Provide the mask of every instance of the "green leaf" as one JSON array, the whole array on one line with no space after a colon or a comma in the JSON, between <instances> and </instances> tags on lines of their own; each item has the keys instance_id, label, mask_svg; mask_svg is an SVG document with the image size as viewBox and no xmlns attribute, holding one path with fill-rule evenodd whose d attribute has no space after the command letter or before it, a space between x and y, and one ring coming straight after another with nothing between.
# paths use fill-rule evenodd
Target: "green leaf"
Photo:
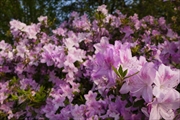
<instances>
[{"instance_id":1,"label":"green leaf","mask_svg":"<svg viewBox=\"0 0 180 120\"><path fill-rule=\"evenodd\" d=\"M119 120L124 120L123 116L120 116Z\"/></svg>"},{"instance_id":2,"label":"green leaf","mask_svg":"<svg viewBox=\"0 0 180 120\"><path fill-rule=\"evenodd\" d=\"M132 106L132 104L133 103L129 102L124 106L127 108Z\"/></svg>"},{"instance_id":3,"label":"green leaf","mask_svg":"<svg viewBox=\"0 0 180 120\"><path fill-rule=\"evenodd\" d=\"M11 95L12 100L18 100L18 96L14 95Z\"/></svg>"},{"instance_id":4,"label":"green leaf","mask_svg":"<svg viewBox=\"0 0 180 120\"><path fill-rule=\"evenodd\" d=\"M11 86L17 83L18 81L18 80L14 75L13 77L9 83L9 86Z\"/></svg>"},{"instance_id":5,"label":"green leaf","mask_svg":"<svg viewBox=\"0 0 180 120\"><path fill-rule=\"evenodd\" d=\"M46 97L45 87L43 86L41 86L39 90L35 95L35 101L37 102L41 102L45 101Z\"/></svg>"},{"instance_id":6,"label":"green leaf","mask_svg":"<svg viewBox=\"0 0 180 120\"><path fill-rule=\"evenodd\" d=\"M8 118L8 114L4 112L0 111L0 119L3 120L7 120Z\"/></svg>"},{"instance_id":7,"label":"green leaf","mask_svg":"<svg viewBox=\"0 0 180 120\"><path fill-rule=\"evenodd\" d=\"M121 65L120 66L118 70L119 73L122 77L123 75L123 69Z\"/></svg>"},{"instance_id":8,"label":"green leaf","mask_svg":"<svg viewBox=\"0 0 180 120\"><path fill-rule=\"evenodd\" d=\"M18 108L22 109L25 109L27 106L27 101L25 101L23 102L19 104L18 104L17 108L20 109Z\"/></svg>"},{"instance_id":9,"label":"green leaf","mask_svg":"<svg viewBox=\"0 0 180 120\"><path fill-rule=\"evenodd\" d=\"M113 65L112 67L113 71L120 77L121 77L119 73L115 67Z\"/></svg>"},{"instance_id":10,"label":"green leaf","mask_svg":"<svg viewBox=\"0 0 180 120\"><path fill-rule=\"evenodd\" d=\"M110 117L108 118L105 119L107 120L114 120L114 118Z\"/></svg>"},{"instance_id":11,"label":"green leaf","mask_svg":"<svg viewBox=\"0 0 180 120\"><path fill-rule=\"evenodd\" d=\"M133 107L142 107L144 104L144 100L140 100L136 101L133 105Z\"/></svg>"},{"instance_id":12,"label":"green leaf","mask_svg":"<svg viewBox=\"0 0 180 120\"><path fill-rule=\"evenodd\" d=\"M128 94L121 94L121 100L123 100L123 101L127 99L128 98Z\"/></svg>"},{"instance_id":13,"label":"green leaf","mask_svg":"<svg viewBox=\"0 0 180 120\"><path fill-rule=\"evenodd\" d=\"M128 70L127 68L123 73L122 77L124 78L127 74Z\"/></svg>"},{"instance_id":14,"label":"green leaf","mask_svg":"<svg viewBox=\"0 0 180 120\"><path fill-rule=\"evenodd\" d=\"M70 104L69 99L66 97L64 101L64 103L66 106Z\"/></svg>"},{"instance_id":15,"label":"green leaf","mask_svg":"<svg viewBox=\"0 0 180 120\"><path fill-rule=\"evenodd\" d=\"M74 90L73 95L78 95L80 93L76 91L75 92Z\"/></svg>"},{"instance_id":16,"label":"green leaf","mask_svg":"<svg viewBox=\"0 0 180 120\"><path fill-rule=\"evenodd\" d=\"M82 95L80 95L80 100L83 101L84 101L84 97L83 99Z\"/></svg>"}]
</instances>

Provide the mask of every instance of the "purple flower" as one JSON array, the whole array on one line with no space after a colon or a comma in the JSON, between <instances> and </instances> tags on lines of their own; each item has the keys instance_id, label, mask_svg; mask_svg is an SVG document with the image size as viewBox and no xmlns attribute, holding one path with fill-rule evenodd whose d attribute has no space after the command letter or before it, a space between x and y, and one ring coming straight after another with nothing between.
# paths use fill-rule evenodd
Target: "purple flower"
<instances>
[{"instance_id":1,"label":"purple flower","mask_svg":"<svg viewBox=\"0 0 180 120\"><path fill-rule=\"evenodd\" d=\"M104 103L105 105L104 101L101 100L97 101L96 102L97 93L93 93L92 91L89 91L87 95L84 95L84 96L86 100L86 107L87 105L86 111L88 111L84 114L89 118L92 118L93 116L97 115L101 116L100 115L105 113L104 106L105 106Z\"/></svg>"},{"instance_id":2,"label":"purple flower","mask_svg":"<svg viewBox=\"0 0 180 120\"><path fill-rule=\"evenodd\" d=\"M24 30L22 29L26 28L26 24L23 23L17 20L13 20L9 22L11 23L10 24L11 28L10 26L11 30L15 31L20 30Z\"/></svg>"},{"instance_id":3,"label":"purple flower","mask_svg":"<svg viewBox=\"0 0 180 120\"><path fill-rule=\"evenodd\" d=\"M174 33L172 29L168 29L167 35L171 40L178 37L178 36L175 32Z\"/></svg>"},{"instance_id":4,"label":"purple flower","mask_svg":"<svg viewBox=\"0 0 180 120\"><path fill-rule=\"evenodd\" d=\"M108 13L108 10L106 9L106 5L100 5L102 6L98 6L97 11L99 11L103 13L105 15L109 14Z\"/></svg>"},{"instance_id":5,"label":"purple flower","mask_svg":"<svg viewBox=\"0 0 180 120\"><path fill-rule=\"evenodd\" d=\"M35 80L30 79L26 78L24 80L23 78L20 82L21 87L20 88L24 90L27 89L28 86L30 86L34 89L32 90L38 90L39 89L39 85L35 82Z\"/></svg>"},{"instance_id":6,"label":"purple flower","mask_svg":"<svg viewBox=\"0 0 180 120\"><path fill-rule=\"evenodd\" d=\"M58 29L52 31L53 33L58 35L61 36L65 36L66 30L63 30L65 29L58 27L60 28L56 28Z\"/></svg>"},{"instance_id":7,"label":"purple flower","mask_svg":"<svg viewBox=\"0 0 180 120\"><path fill-rule=\"evenodd\" d=\"M44 49L43 48L41 63L45 63L49 66L55 65L56 66L59 68L63 67L64 57L65 57L64 48L60 46L58 46L58 47L52 44L49 44L43 47Z\"/></svg>"},{"instance_id":8,"label":"purple flower","mask_svg":"<svg viewBox=\"0 0 180 120\"><path fill-rule=\"evenodd\" d=\"M51 44L49 44L43 47L44 52L43 50L42 56L41 63L47 63L48 67L49 66L53 65L52 54L52 53L55 48L55 46Z\"/></svg>"},{"instance_id":9,"label":"purple flower","mask_svg":"<svg viewBox=\"0 0 180 120\"><path fill-rule=\"evenodd\" d=\"M40 33L40 26L36 24L32 24L30 25L25 27L23 31L24 32L26 32L28 38L31 39L37 39L37 36L36 36L39 31Z\"/></svg>"},{"instance_id":10,"label":"purple flower","mask_svg":"<svg viewBox=\"0 0 180 120\"><path fill-rule=\"evenodd\" d=\"M139 30L141 26L141 22L138 18L138 14L134 14L134 16L130 16L130 19L134 22L135 26L134 24L136 30Z\"/></svg>"},{"instance_id":11,"label":"purple flower","mask_svg":"<svg viewBox=\"0 0 180 120\"><path fill-rule=\"evenodd\" d=\"M21 44L17 46L16 45L17 54L15 55L22 57L20 58L25 58L26 57L26 53L30 52L29 51L26 46L27 45Z\"/></svg>"},{"instance_id":12,"label":"purple flower","mask_svg":"<svg viewBox=\"0 0 180 120\"><path fill-rule=\"evenodd\" d=\"M79 105L81 106L75 105L71 111L71 113L73 117L74 120L85 120L85 116L86 106L84 105Z\"/></svg>"},{"instance_id":13,"label":"purple flower","mask_svg":"<svg viewBox=\"0 0 180 120\"><path fill-rule=\"evenodd\" d=\"M171 90L177 86L180 82L179 74L179 70L174 71L168 66L163 65L165 64L161 64L158 69L158 71L156 77L154 81L155 85L153 90L153 94L157 97L160 97L158 96L162 93L164 93L164 94L170 90Z\"/></svg>"},{"instance_id":14,"label":"purple flower","mask_svg":"<svg viewBox=\"0 0 180 120\"><path fill-rule=\"evenodd\" d=\"M175 116L174 111L175 110L180 107L180 94L178 92L174 92L174 90L169 90L166 94L160 93L160 94L157 99L156 97L155 99L152 103L148 104L151 105L152 108L151 109L150 116L149 120L159 119L164 118L164 119L173 120Z\"/></svg>"},{"instance_id":15,"label":"purple flower","mask_svg":"<svg viewBox=\"0 0 180 120\"><path fill-rule=\"evenodd\" d=\"M139 73L135 76L134 77L131 84L131 88L130 92L134 95L138 97L142 96L142 97L147 103L152 101L153 96L152 93L152 85L156 76L156 70L154 68L154 64L152 63L146 63L142 68Z\"/></svg>"},{"instance_id":16,"label":"purple flower","mask_svg":"<svg viewBox=\"0 0 180 120\"><path fill-rule=\"evenodd\" d=\"M126 38L130 36L130 35L134 33L134 31L129 27L131 26L126 26L120 30L124 33L125 33L124 39L125 38Z\"/></svg>"},{"instance_id":17,"label":"purple flower","mask_svg":"<svg viewBox=\"0 0 180 120\"><path fill-rule=\"evenodd\" d=\"M113 70L112 71L112 66L115 66L116 67L118 63L117 60L114 59L114 53L113 49L109 49L111 48L107 49L104 53L105 54L99 53L97 53L95 57L95 61L94 66L92 73L92 77L95 79L98 79L104 77L108 78L109 83L111 84L113 83L114 85L116 76L115 74Z\"/></svg>"},{"instance_id":18,"label":"purple flower","mask_svg":"<svg viewBox=\"0 0 180 120\"><path fill-rule=\"evenodd\" d=\"M4 103L4 102L8 96L7 94L8 90L8 85L9 83L8 82L2 83L1 81L0 86L0 105L3 105Z\"/></svg>"},{"instance_id":19,"label":"purple flower","mask_svg":"<svg viewBox=\"0 0 180 120\"><path fill-rule=\"evenodd\" d=\"M74 19L72 25L73 23L73 26L77 29L89 30L90 28L90 24L86 14L82 16L78 19Z\"/></svg>"},{"instance_id":20,"label":"purple flower","mask_svg":"<svg viewBox=\"0 0 180 120\"><path fill-rule=\"evenodd\" d=\"M75 47L79 47L79 42L80 42L75 33L71 31L69 31L68 34L68 38L63 39L63 42L68 49L70 49L75 46Z\"/></svg>"},{"instance_id":21,"label":"purple flower","mask_svg":"<svg viewBox=\"0 0 180 120\"><path fill-rule=\"evenodd\" d=\"M102 52L104 52L107 48L109 45L109 38L105 37L102 37L100 41L101 42L94 45L94 46L96 50L95 53Z\"/></svg>"},{"instance_id":22,"label":"purple flower","mask_svg":"<svg viewBox=\"0 0 180 120\"><path fill-rule=\"evenodd\" d=\"M162 26L163 24L164 26L166 22L164 18L164 17L160 17L158 21L158 23Z\"/></svg>"},{"instance_id":23,"label":"purple flower","mask_svg":"<svg viewBox=\"0 0 180 120\"><path fill-rule=\"evenodd\" d=\"M44 22L46 26L47 24L47 18L48 20L47 16L41 16L39 17L38 18L39 23L40 22Z\"/></svg>"}]
</instances>

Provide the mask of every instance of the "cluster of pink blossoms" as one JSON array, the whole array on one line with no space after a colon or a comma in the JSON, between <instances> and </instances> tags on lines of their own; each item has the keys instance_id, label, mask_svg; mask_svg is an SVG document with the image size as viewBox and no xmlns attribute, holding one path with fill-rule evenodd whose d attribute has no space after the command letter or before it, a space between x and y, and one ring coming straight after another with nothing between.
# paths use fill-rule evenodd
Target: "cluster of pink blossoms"
<instances>
[{"instance_id":1,"label":"cluster of pink blossoms","mask_svg":"<svg viewBox=\"0 0 180 120\"><path fill-rule=\"evenodd\" d=\"M28 25L16 20L10 21L10 28L13 38L13 45L5 43L3 39L0 43L0 101L0 119L20 119L31 120L35 119L44 120L102 120L106 119L119 120L137 120L141 119L158 120L162 119L171 120L180 118L180 39L179 35L173 31L162 17L158 19L151 16L147 16L139 20L137 13L133 16L127 17L117 10L113 15L108 13L105 5L99 6L94 16L94 20L90 21L86 15L80 16L75 12L72 13L70 19L61 24L57 29L50 28L48 18L43 16L38 18L39 22Z\"/></svg>"}]
</instances>

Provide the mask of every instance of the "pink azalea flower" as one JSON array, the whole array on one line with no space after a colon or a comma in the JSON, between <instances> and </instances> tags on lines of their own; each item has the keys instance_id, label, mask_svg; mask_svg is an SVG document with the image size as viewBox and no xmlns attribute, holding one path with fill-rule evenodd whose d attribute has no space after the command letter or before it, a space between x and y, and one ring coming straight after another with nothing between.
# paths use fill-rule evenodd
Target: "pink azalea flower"
<instances>
[{"instance_id":1,"label":"pink azalea flower","mask_svg":"<svg viewBox=\"0 0 180 120\"><path fill-rule=\"evenodd\" d=\"M42 16L38 17L38 19L39 22L45 22L43 23L47 24L47 20L48 20L47 16Z\"/></svg>"},{"instance_id":2,"label":"pink azalea flower","mask_svg":"<svg viewBox=\"0 0 180 120\"><path fill-rule=\"evenodd\" d=\"M31 24L33 25L30 25L24 28L23 32L27 32L26 33L29 39L37 39L37 36L36 36L39 31L40 31L40 26L36 24Z\"/></svg>"},{"instance_id":3,"label":"pink azalea flower","mask_svg":"<svg viewBox=\"0 0 180 120\"><path fill-rule=\"evenodd\" d=\"M69 49L68 52L68 56L70 56L71 57L73 61L71 62L80 61L78 62L83 62L83 58L84 59L87 57L85 56L86 52L84 50L75 48L76 47L73 47Z\"/></svg>"},{"instance_id":4,"label":"pink azalea flower","mask_svg":"<svg viewBox=\"0 0 180 120\"><path fill-rule=\"evenodd\" d=\"M172 29L168 29L168 31L167 36L171 38L170 39L178 38L176 37L178 36L175 32L174 33Z\"/></svg>"},{"instance_id":5,"label":"pink azalea flower","mask_svg":"<svg viewBox=\"0 0 180 120\"><path fill-rule=\"evenodd\" d=\"M128 75L130 75L135 73L141 69L143 64L144 64L145 60L137 61L139 60L135 57L132 57L131 49L130 48L130 44L126 42L126 43L123 44L119 42L115 42L115 49L116 53L115 51L116 54L113 56L119 56L119 62L120 60L119 65L121 65L122 66L124 70L128 69Z\"/></svg>"},{"instance_id":6,"label":"pink azalea flower","mask_svg":"<svg viewBox=\"0 0 180 120\"><path fill-rule=\"evenodd\" d=\"M21 44L17 46L16 45L17 54L15 55L22 57L20 58L25 58L27 52L28 54L29 51L26 46L27 45Z\"/></svg>"},{"instance_id":7,"label":"pink azalea flower","mask_svg":"<svg viewBox=\"0 0 180 120\"><path fill-rule=\"evenodd\" d=\"M12 20L11 22L10 20L10 25L11 27L10 28L15 30L13 31L21 30L25 28L26 26L26 24L21 22L17 20Z\"/></svg>"},{"instance_id":8,"label":"pink azalea flower","mask_svg":"<svg viewBox=\"0 0 180 120\"><path fill-rule=\"evenodd\" d=\"M55 46L51 44L48 44L43 47L44 53L43 51L42 56L41 63L47 63L48 67L49 66L53 65L52 54L53 50L54 52Z\"/></svg>"},{"instance_id":9,"label":"pink azalea flower","mask_svg":"<svg viewBox=\"0 0 180 120\"><path fill-rule=\"evenodd\" d=\"M105 15L109 14L108 13L108 10L106 9L106 5L100 5L102 6L98 6L97 11L99 11L103 13Z\"/></svg>"},{"instance_id":10,"label":"pink azalea flower","mask_svg":"<svg viewBox=\"0 0 180 120\"><path fill-rule=\"evenodd\" d=\"M68 38L64 39L63 38L63 42L68 49L69 49L75 46L75 47L79 47L79 41L75 33L71 31L69 31L68 34Z\"/></svg>"},{"instance_id":11,"label":"pink azalea flower","mask_svg":"<svg viewBox=\"0 0 180 120\"><path fill-rule=\"evenodd\" d=\"M52 44L48 44L43 47L43 51L42 56L41 63L45 63L49 66L52 66L54 64L59 68L63 67L65 54L64 52L64 48L60 46L56 46Z\"/></svg>"},{"instance_id":12,"label":"pink azalea flower","mask_svg":"<svg viewBox=\"0 0 180 120\"><path fill-rule=\"evenodd\" d=\"M94 46L96 50L95 53L102 52L104 52L107 48L109 45L109 38L105 37L102 37L100 41L101 42L94 45Z\"/></svg>"},{"instance_id":13,"label":"pink azalea flower","mask_svg":"<svg viewBox=\"0 0 180 120\"><path fill-rule=\"evenodd\" d=\"M97 101L96 99L97 95L97 93L93 93L91 90L87 93L89 94L84 95L84 96L86 100L86 107L87 107L85 115L90 118L91 118L95 115L99 115L103 113L105 113L104 106L105 108L105 102L102 100Z\"/></svg>"},{"instance_id":14,"label":"pink azalea flower","mask_svg":"<svg viewBox=\"0 0 180 120\"><path fill-rule=\"evenodd\" d=\"M120 30L124 33L125 33L125 37L124 35L125 38L129 36L135 32L128 26L126 26Z\"/></svg>"},{"instance_id":15,"label":"pink azalea flower","mask_svg":"<svg viewBox=\"0 0 180 120\"><path fill-rule=\"evenodd\" d=\"M158 21L158 23L162 26L163 24L164 26L166 22L164 18L164 17L160 17Z\"/></svg>"},{"instance_id":16,"label":"pink azalea flower","mask_svg":"<svg viewBox=\"0 0 180 120\"><path fill-rule=\"evenodd\" d=\"M156 120L156 119L158 120L162 118L163 118L167 120L173 120L175 116L174 111L175 110L180 107L180 95L176 90L176 92L172 89L170 90L165 94L161 93L158 98L154 98L156 99L149 105L151 105L151 109L150 116L149 120Z\"/></svg>"},{"instance_id":17,"label":"pink azalea flower","mask_svg":"<svg viewBox=\"0 0 180 120\"><path fill-rule=\"evenodd\" d=\"M175 71L171 70L172 69L168 66L163 65L165 64L161 64L159 67L155 80L154 79L155 86L153 90L153 92L154 96L158 97L161 93L165 93L177 86L180 82L179 74L179 70Z\"/></svg>"},{"instance_id":18,"label":"pink azalea flower","mask_svg":"<svg viewBox=\"0 0 180 120\"><path fill-rule=\"evenodd\" d=\"M112 68L112 66L117 67L118 62L119 63L117 59L115 59L114 54L115 54L113 49L107 49L103 54L101 53L96 54L95 59L94 65L93 67L92 76L94 79L98 79L103 77L108 78L108 82L111 84L114 84L115 82L116 75Z\"/></svg>"},{"instance_id":19,"label":"pink azalea flower","mask_svg":"<svg viewBox=\"0 0 180 120\"><path fill-rule=\"evenodd\" d=\"M11 50L12 49L11 45L7 43L3 40L1 40L0 43L0 50L4 51L5 50L9 50L7 49Z\"/></svg>"},{"instance_id":20,"label":"pink azalea flower","mask_svg":"<svg viewBox=\"0 0 180 120\"><path fill-rule=\"evenodd\" d=\"M75 104L72 110L71 109L71 113L72 115L74 120L85 120L84 115L86 110L86 106L84 105L80 105L79 107L76 103L76 106Z\"/></svg>"},{"instance_id":21,"label":"pink azalea flower","mask_svg":"<svg viewBox=\"0 0 180 120\"><path fill-rule=\"evenodd\" d=\"M0 83L0 105L2 106L3 105L5 101L8 96L7 97L8 88L8 84L10 83L6 82L4 83ZM0 108L1 110L1 106Z\"/></svg>"},{"instance_id":22,"label":"pink azalea flower","mask_svg":"<svg viewBox=\"0 0 180 120\"><path fill-rule=\"evenodd\" d=\"M55 29L57 30L52 30L53 33L58 35L61 36L65 36L66 29L65 31L64 29L59 27L60 28Z\"/></svg>"},{"instance_id":23,"label":"pink azalea flower","mask_svg":"<svg viewBox=\"0 0 180 120\"><path fill-rule=\"evenodd\" d=\"M131 88L130 92L134 95L138 97L142 96L143 99L147 102L151 102L152 100L153 95L152 94L152 85L156 75L156 70L152 67L154 67L154 64L152 63L146 63L142 68L140 72L135 76L134 77L131 84Z\"/></svg>"}]
</instances>

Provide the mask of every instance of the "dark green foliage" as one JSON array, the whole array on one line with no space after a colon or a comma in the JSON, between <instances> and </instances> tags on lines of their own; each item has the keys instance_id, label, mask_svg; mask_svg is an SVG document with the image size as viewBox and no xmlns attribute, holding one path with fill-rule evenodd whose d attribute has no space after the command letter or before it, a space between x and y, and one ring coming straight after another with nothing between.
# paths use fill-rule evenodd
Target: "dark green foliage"
<instances>
[{"instance_id":1,"label":"dark green foliage","mask_svg":"<svg viewBox=\"0 0 180 120\"><path fill-rule=\"evenodd\" d=\"M146 102L142 99L140 100L139 100L135 102L134 101L133 107L141 107L139 108L144 107L144 102Z\"/></svg>"},{"instance_id":2,"label":"dark green foliage","mask_svg":"<svg viewBox=\"0 0 180 120\"><path fill-rule=\"evenodd\" d=\"M0 40L4 40L10 43L12 43L12 37L10 33L9 26L10 28L9 23L12 19L16 19L27 24L35 23L37 22L37 18L42 15L47 16L48 16L50 20L52 20L58 16L56 11L57 11L57 4L59 0L1 0L0 3L0 21L1 19L0 26Z\"/></svg>"},{"instance_id":3,"label":"dark green foliage","mask_svg":"<svg viewBox=\"0 0 180 120\"><path fill-rule=\"evenodd\" d=\"M144 16L151 15L155 17L164 17L167 21L167 23L170 23L174 31L180 33L180 26L179 28L180 23L180 19L179 15L180 11L179 5L180 7L180 1L176 0L174 1L168 0L170 1L163 2L163 0L74 0L76 1L70 0L1 0L0 5L0 40L5 40L8 42L12 43L12 37L10 33L9 26L9 21L13 19L16 19L23 22L27 24L29 24L33 22L37 23L37 18L42 15L47 16L50 20L51 21L55 20L56 25L60 24L60 22L61 22L68 19L70 14L74 11L77 11L81 16L85 13L90 17L88 18L92 19L92 16L95 14L97 7L103 4L107 5L108 12L113 14L117 9L124 14L128 16L132 15L136 12L140 18L143 18Z\"/></svg>"},{"instance_id":4,"label":"dark green foliage","mask_svg":"<svg viewBox=\"0 0 180 120\"><path fill-rule=\"evenodd\" d=\"M81 104L84 104L86 101L84 95L89 93L88 92L91 88L92 90L93 85L92 82L87 79L81 79L80 82L81 83L83 84L80 84L79 88L80 92L74 92L73 95L74 93L74 98L72 102L74 105L75 103L79 105Z\"/></svg>"}]
</instances>

